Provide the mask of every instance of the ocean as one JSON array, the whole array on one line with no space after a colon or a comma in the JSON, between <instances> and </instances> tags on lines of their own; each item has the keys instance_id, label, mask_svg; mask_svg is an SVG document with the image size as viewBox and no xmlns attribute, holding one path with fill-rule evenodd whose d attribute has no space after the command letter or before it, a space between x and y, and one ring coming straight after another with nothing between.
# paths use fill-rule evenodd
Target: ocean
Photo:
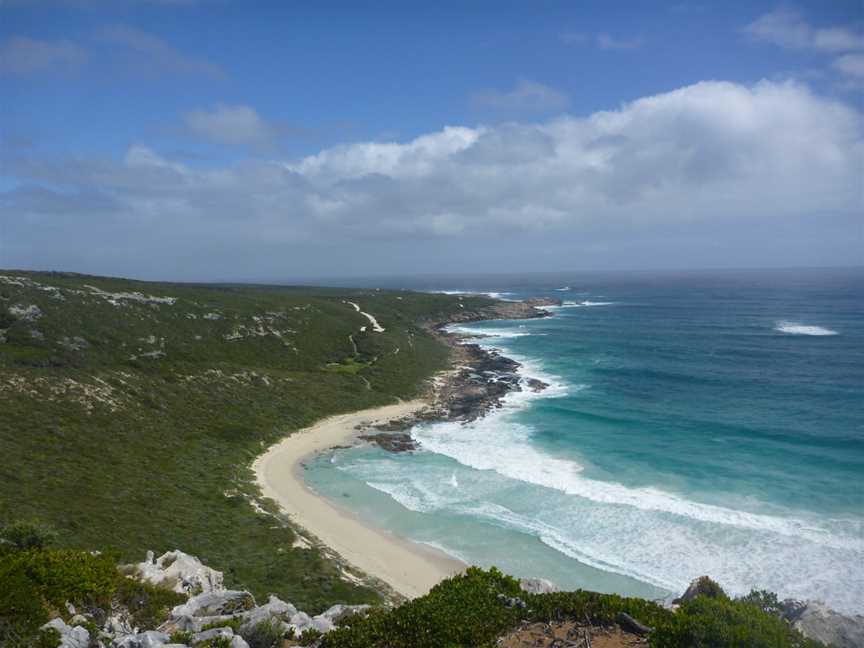
<instances>
[{"instance_id":1,"label":"ocean","mask_svg":"<svg viewBox=\"0 0 864 648\"><path fill-rule=\"evenodd\" d=\"M411 430L421 449L411 454L391 454L372 446L338 451L315 459L306 474L311 487L375 525L440 549L469 563L496 567L518 576L546 577L565 589L581 588L661 599L681 592L693 578L707 573L736 596L753 588L773 590L783 597L823 600L839 611L861 613L864 599L864 270L856 269L539 275L379 282L381 287L488 292L505 299L552 296L564 301L551 318L523 321L487 321L453 328L484 336L477 341L522 362L521 374L548 382L547 391L511 393L500 410L472 423L427 423Z\"/></svg>"}]
</instances>

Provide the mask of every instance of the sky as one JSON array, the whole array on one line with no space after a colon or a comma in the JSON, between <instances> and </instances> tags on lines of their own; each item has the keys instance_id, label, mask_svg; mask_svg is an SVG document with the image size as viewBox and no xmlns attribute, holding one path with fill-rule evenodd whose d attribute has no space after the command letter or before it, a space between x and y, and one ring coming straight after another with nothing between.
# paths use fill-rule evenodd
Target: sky
<instances>
[{"instance_id":1,"label":"sky","mask_svg":"<svg viewBox=\"0 0 864 648\"><path fill-rule=\"evenodd\" d=\"M295 281L315 277L593 270L847 266L864 265L864 2L839 0L780 4L755 0L719 2L509 2L296 2L236 0L0 0L0 268L49 269L164 280Z\"/></svg>"}]
</instances>

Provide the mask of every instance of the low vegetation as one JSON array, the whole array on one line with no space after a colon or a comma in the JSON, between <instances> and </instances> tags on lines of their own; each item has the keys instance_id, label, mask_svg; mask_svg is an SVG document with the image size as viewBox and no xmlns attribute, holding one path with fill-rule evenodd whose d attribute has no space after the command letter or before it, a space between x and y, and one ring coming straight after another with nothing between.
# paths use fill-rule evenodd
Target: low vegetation
<instances>
[{"instance_id":1,"label":"low vegetation","mask_svg":"<svg viewBox=\"0 0 864 648\"><path fill-rule=\"evenodd\" d=\"M391 291L253 286L204 286L149 283L58 273L0 271L0 443L5 457L0 469L0 521L38 517L56 528L58 548L107 547L126 562L141 561L149 548L159 553L180 547L208 563L221 565L228 585L243 585L259 596L272 592L311 611L321 611L334 602L357 603L378 601L374 589L344 579L339 568L318 550L301 542L286 520L259 497L249 466L256 455L280 437L326 416L412 397L446 361L448 352L419 325L423 321L445 319L461 307L454 296ZM347 302L354 302L377 318L386 332L370 331L368 320ZM462 301L474 308L491 302L480 297Z\"/></svg>"},{"instance_id":2,"label":"low vegetation","mask_svg":"<svg viewBox=\"0 0 864 648\"><path fill-rule=\"evenodd\" d=\"M614 625L623 612L653 628L648 638L649 645L658 648L820 648L821 643L805 639L786 622L774 614L765 611L749 597L733 601L722 594L714 599L701 594L674 612L651 601L585 591L565 592L532 595L522 591L517 581L493 568L487 571L471 567L465 574L443 581L427 595L404 604L393 610L379 610L367 616L344 620L344 626L326 635L321 648L393 648L492 647L500 636L522 624L536 622L552 623L572 619L598 626ZM517 598L524 606L511 604Z\"/></svg>"},{"instance_id":3,"label":"low vegetation","mask_svg":"<svg viewBox=\"0 0 864 648\"><path fill-rule=\"evenodd\" d=\"M648 636L649 645L658 648L819 648L823 644L805 639L779 616L775 595L760 591L732 601L713 581L674 611L647 600L584 591L530 594L522 590L517 580L495 569L485 570L473 567L461 575L445 580L425 595L393 609L373 608L369 613L341 619L339 628L325 635L310 629L299 638L300 645L316 645L322 648L492 648L498 638L517 627L536 622L551 624L574 619L595 626L612 626L624 613L653 629ZM112 554L51 548L49 534L39 526L18 523L0 530L0 637L0 645L10 648L57 645L56 632L39 628L53 616L72 617L69 604L97 619L100 612L121 604L132 613L133 626L152 630L166 619L171 608L185 601L187 596L128 577L119 571ZM261 621L243 635L252 648L281 648L284 638L273 623ZM234 617L203 626L202 630L230 626L236 634L240 629L241 617ZM188 644L192 633L176 632L171 641ZM90 623L91 636L98 635L98 625Z\"/></svg>"}]
</instances>

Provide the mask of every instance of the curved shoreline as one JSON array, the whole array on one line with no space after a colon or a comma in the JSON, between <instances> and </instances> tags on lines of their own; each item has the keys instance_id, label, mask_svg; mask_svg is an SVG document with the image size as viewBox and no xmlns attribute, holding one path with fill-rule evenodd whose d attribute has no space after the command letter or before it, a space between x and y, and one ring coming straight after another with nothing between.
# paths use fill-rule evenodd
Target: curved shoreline
<instances>
[{"instance_id":1,"label":"curved shoreline","mask_svg":"<svg viewBox=\"0 0 864 648\"><path fill-rule=\"evenodd\" d=\"M425 594L438 582L465 569L465 564L435 549L400 538L386 531L369 526L354 514L339 507L310 489L303 479L303 460L339 445L346 445L354 441L358 433L355 427L384 423L413 414L428 406L427 401L415 400L326 418L309 427L294 433L272 446L255 460L252 466L263 495L272 499L299 525L357 569L386 583L402 596L413 598Z\"/></svg>"}]
</instances>

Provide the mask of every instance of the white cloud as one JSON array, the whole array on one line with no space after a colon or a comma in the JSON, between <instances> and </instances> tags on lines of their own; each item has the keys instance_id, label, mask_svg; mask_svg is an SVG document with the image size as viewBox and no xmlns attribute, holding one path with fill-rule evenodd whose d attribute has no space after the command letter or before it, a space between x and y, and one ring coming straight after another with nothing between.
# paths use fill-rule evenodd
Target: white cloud
<instances>
[{"instance_id":1,"label":"white cloud","mask_svg":"<svg viewBox=\"0 0 864 648\"><path fill-rule=\"evenodd\" d=\"M859 54L847 54L840 57L832 63L834 67L846 75L860 79L864 79L864 54Z\"/></svg>"},{"instance_id":2,"label":"white cloud","mask_svg":"<svg viewBox=\"0 0 864 648\"><path fill-rule=\"evenodd\" d=\"M159 74L182 75L215 79L221 79L226 76L222 68L202 58L187 55L157 36L136 28L121 24L106 27L101 34L104 40L118 47L117 53L125 57L128 63L135 69L151 75Z\"/></svg>"},{"instance_id":3,"label":"white cloud","mask_svg":"<svg viewBox=\"0 0 864 648\"><path fill-rule=\"evenodd\" d=\"M615 37L606 32L602 32L594 34L579 32L568 31L560 34L559 37L562 42L569 45L579 45L592 44L600 49L607 50L625 50L640 48L644 42L641 38L623 38Z\"/></svg>"},{"instance_id":4,"label":"white cloud","mask_svg":"<svg viewBox=\"0 0 864 648\"><path fill-rule=\"evenodd\" d=\"M783 232L783 242L803 227L797 246L806 251L824 237L836 261L860 233L861 175L864 164L864 130L861 113L846 104L818 96L801 84L764 82L749 86L723 82L703 82L584 117L564 116L550 121L472 128L451 126L406 142L345 144L296 161L247 162L231 166L202 169L168 160L144 146L131 149L122 163L79 160L58 161L14 160L6 166L19 181L80 197L64 220L76 229L53 242L57 249L68 249L71 237L103 236L101 232L133 230L139 254L162 250L166 230L179 248L205 245L260 262L263 246L289 246L312 263L343 263L342 256L400 239L419 254L423 241L443 240L443 260L454 263L463 242L493 237L497 243L484 246L483 255L496 261L524 257L529 240L539 249L628 250L628 260L660 255L659 247L681 235L694 242L696 258L722 249L726 258L753 265L755 259L736 256L738 248L753 249L754 231L764 247L773 244L769 232ZM25 197L11 192L2 203L25 225L18 237L47 236L57 208L40 210L40 196L31 192ZM113 229L104 226L106 208L90 210L80 203L98 196L113 209ZM366 264L385 260L379 251L363 256ZM338 251L325 256L313 252L321 244ZM781 260L790 265L801 264L801 255ZM13 248L17 230L7 234ZM555 261L561 268L569 256Z\"/></svg>"},{"instance_id":5,"label":"white cloud","mask_svg":"<svg viewBox=\"0 0 864 648\"><path fill-rule=\"evenodd\" d=\"M219 143L231 145L239 145L262 146L272 145L278 136L278 129L274 126L262 119L252 107L242 105L232 106L219 104L209 111L200 110L187 113L184 117L184 121L190 132L197 136Z\"/></svg>"},{"instance_id":6,"label":"white cloud","mask_svg":"<svg viewBox=\"0 0 864 648\"><path fill-rule=\"evenodd\" d=\"M780 9L764 15L745 27L745 32L755 39L788 48L820 50L827 52L837 52L864 49L864 34L847 27L839 26L818 28L808 24L798 12L785 9Z\"/></svg>"},{"instance_id":7,"label":"white cloud","mask_svg":"<svg viewBox=\"0 0 864 648\"><path fill-rule=\"evenodd\" d=\"M78 45L68 40L63 39L54 41L38 40L25 37L12 37L0 44L0 73L20 75L24 75L46 71L54 71L67 72L76 70L86 63L88 57L86 51Z\"/></svg>"},{"instance_id":8,"label":"white cloud","mask_svg":"<svg viewBox=\"0 0 864 648\"><path fill-rule=\"evenodd\" d=\"M494 90L486 90L475 94L472 98L472 104L479 108L487 108L495 110L515 112L551 112L564 110L569 105L569 99L565 94L549 86L523 79L518 81L513 89L505 92Z\"/></svg>"},{"instance_id":9,"label":"white cloud","mask_svg":"<svg viewBox=\"0 0 864 648\"><path fill-rule=\"evenodd\" d=\"M634 49L640 47L642 43L641 39L637 38L629 39L621 39L615 38L607 33L598 33L596 39L597 44L601 49L614 50L619 50Z\"/></svg>"}]
</instances>

